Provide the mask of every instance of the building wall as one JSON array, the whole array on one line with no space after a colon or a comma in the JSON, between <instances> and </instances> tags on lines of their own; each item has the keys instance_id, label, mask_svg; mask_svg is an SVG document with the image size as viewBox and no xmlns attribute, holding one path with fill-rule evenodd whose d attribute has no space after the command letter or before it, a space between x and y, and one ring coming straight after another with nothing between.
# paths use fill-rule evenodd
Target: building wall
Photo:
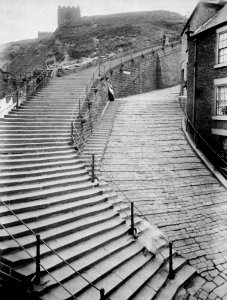
<instances>
[{"instance_id":1,"label":"building wall","mask_svg":"<svg viewBox=\"0 0 227 300\"><path fill-rule=\"evenodd\" d=\"M187 30L194 31L197 29L208 20L218 12L222 7L223 6L211 4L201 2L197 7L197 8L188 24L184 30L182 34L182 38L181 61L181 72L182 76L181 81L181 85L182 95L187 94L187 88L183 88L185 82L186 83L187 83L188 77L187 73L188 73L188 43L187 34L186 36L185 32L189 31Z\"/></svg>"},{"instance_id":2,"label":"building wall","mask_svg":"<svg viewBox=\"0 0 227 300\"><path fill-rule=\"evenodd\" d=\"M212 134L212 128L218 126L223 126L227 129L227 121L222 124L218 124L218 121L212 121L212 117L216 115L216 110L215 89L214 80L220 78L227 77L227 67L219 68L213 68L216 64L216 55L217 47L216 49L217 37L215 29L209 30L197 36L196 46L197 50L196 78L195 95L195 107L194 126L208 141L215 144L217 139ZM189 119L193 122L193 104L194 82L194 71L195 49L195 43L191 40L188 47L189 51L188 76L188 88L187 111Z\"/></svg>"}]
</instances>

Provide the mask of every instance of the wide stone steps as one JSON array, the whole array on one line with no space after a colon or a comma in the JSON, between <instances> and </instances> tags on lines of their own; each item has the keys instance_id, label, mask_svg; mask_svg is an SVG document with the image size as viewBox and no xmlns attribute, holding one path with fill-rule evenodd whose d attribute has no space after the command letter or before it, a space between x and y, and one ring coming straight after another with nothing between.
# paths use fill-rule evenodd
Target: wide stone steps
<instances>
[{"instance_id":1,"label":"wide stone steps","mask_svg":"<svg viewBox=\"0 0 227 300\"><path fill-rule=\"evenodd\" d=\"M48 245L57 252L64 249L64 253L67 254L67 247L71 245L77 244L82 240L86 239L86 235L97 235L99 227L101 232L107 230L108 225L106 221L111 220L118 214L113 215L111 207L104 203L105 204L98 204L98 210L94 215L93 208L85 209L78 210L81 215L76 216L71 213L66 213L63 215L59 215L56 217L51 218L49 227L47 220L40 220L40 226L38 227L33 226L34 222L30 224L32 229L40 233L41 237L47 235L46 231L51 225L57 227L61 225L66 224L73 222L75 232L69 233L69 229L67 232L67 236L62 235L49 238ZM10 262L11 265L16 266L21 265L21 261L31 261L26 252L18 247L18 250L7 254L7 253L4 254L3 259ZM40 248L41 254L41 258L45 257L49 260L50 259L49 263L53 263L49 256L53 256L52 257L54 261L55 254L43 243ZM36 252L36 246L34 243L33 246L26 246L26 248L31 255L35 258ZM29 235L29 231L24 229L24 233L19 232L20 228L16 228L14 236L21 237L24 235ZM119 222L116 221L116 224L123 224L123 220L117 218ZM106 222L105 225L101 223ZM33 235L33 241L35 240ZM69 219L68 221L67 216Z\"/></svg>"},{"instance_id":2,"label":"wide stone steps","mask_svg":"<svg viewBox=\"0 0 227 300\"><path fill-rule=\"evenodd\" d=\"M128 235L131 214L130 209L124 198L119 197L100 175L100 164L117 111L121 104L118 100L109 104L83 150L83 157L79 156L71 145L70 135L72 112L76 115L78 111L78 99L91 75L91 70L87 69L76 74L50 80L49 86L45 87L34 96L0 120L0 216L2 227L0 227L0 239L1 261L12 269L11 274L16 278L22 280L30 280L34 277L36 268L35 260L31 258L36 256L36 234L40 234L41 240L40 254L41 265L67 289L79 299L100 299L100 293L89 285L90 284L77 274L80 273L99 288L104 287L110 298L123 300L135 297L168 263L168 249L164 247L160 250L164 258L159 260L149 253L145 255L141 244ZM65 291L46 271L41 268L41 298L47 300L54 299L72 299L70 294ZM95 173L99 178L98 183L91 183L87 161L91 162L91 154L95 154ZM141 219L135 214L135 227L139 226ZM180 270L185 264L185 260L176 268ZM3 225L16 241L4 230ZM20 246L21 244L30 255L28 255ZM178 257L174 256L174 267ZM81 121L75 120L76 126Z\"/></svg>"},{"instance_id":3,"label":"wide stone steps","mask_svg":"<svg viewBox=\"0 0 227 300\"><path fill-rule=\"evenodd\" d=\"M35 170L33 170L33 167L31 170L25 171L20 170L20 172L0 172L0 180L5 179L9 180L13 179L24 178L27 180L35 176L39 176L52 175L58 173L61 175L62 175L62 173L69 171L77 171L84 170L84 165L82 164L73 164L75 165L68 164L70 165L60 166L52 166L52 168L49 167L49 166L42 168L43 169L38 168Z\"/></svg>"},{"instance_id":4,"label":"wide stone steps","mask_svg":"<svg viewBox=\"0 0 227 300\"><path fill-rule=\"evenodd\" d=\"M41 187L31 191L25 191L17 194L17 195L9 193L1 193L1 197L2 201L4 201L8 203L15 202L20 203L26 201L31 201L44 198L51 196L55 196L77 191L82 191L90 189L93 189L93 186L91 186L90 182L78 184L73 184L70 182L71 183L67 186L57 187L50 187L47 189L42 188L42 185Z\"/></svg>"},{"instance_id":5,"label":"wide stone steps","mask_svg":"<svg viewBox=\"0 0 227 300\"><path fill-rule=\"evenodd\" d=\"M27 155L27 157L20 157L18 154L18 157L1 157L4 155L0 155L0 165L15 165L26 164L31 161L33 163L47 162L58 161L62 161L70 159L78 158L76 154L70 153L71 154L65 153L62 155L57 155L52 153L51 157L50 155L46 157L38 157L33 155L33 157ZM27 159L30 158L30 161Z\"/></svg>"}]
</instances>

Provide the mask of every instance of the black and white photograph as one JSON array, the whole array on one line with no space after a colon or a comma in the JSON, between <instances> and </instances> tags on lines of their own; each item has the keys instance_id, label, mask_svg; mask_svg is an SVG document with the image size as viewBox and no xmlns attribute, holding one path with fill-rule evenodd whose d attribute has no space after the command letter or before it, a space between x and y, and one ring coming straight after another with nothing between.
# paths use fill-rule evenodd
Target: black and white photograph
<instances>
[{"instance_id":1,"label":"black and white photograph","mask_svg":"<svg viewBox=\"0 0 227 300\"><path fill-rule=\"evenodd\" d=\"M0 300L227 300L227 0L0 0Z\"/></svg>"}]
</instances>

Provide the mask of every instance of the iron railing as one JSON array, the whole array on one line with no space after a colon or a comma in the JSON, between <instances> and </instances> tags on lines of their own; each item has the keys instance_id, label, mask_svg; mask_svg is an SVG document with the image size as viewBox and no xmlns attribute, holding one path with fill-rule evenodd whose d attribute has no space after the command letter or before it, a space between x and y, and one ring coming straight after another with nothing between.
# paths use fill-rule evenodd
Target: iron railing
<instances>
[{"instance_id":1,"label":"iron railing","mask_svg":"<svg viewBox=\"0 0 227 300\"><path fill-rule=\"evenodd\" d=\"M29 231L36 239L36 258L34 258L26 248L17 241L17 240L2 223L1 225L2 227L8 234L28 255L34 262L35 260L36 265L35 278L34 276L35 283L39 284L41 279L40 276L41 276L40 267L49 275L54 279L56 283L66 290L74 299L78 299L66 288L41 264L40 259L41 254L40 251L40 246L42 242L53 254L54 254L66 265L71 269L72 269L74 273L81 277L84 280L92 287L99 291L100 292L101 300L108 299L110 298L105 297L105 292L103 288L100 289L74 268L64 259L41 238L39 234L38 234L33 230L22 220L15 214L5 202L0 199L0 201L7 209L20 223L26 227Z\"/></svg>"},{"instance_id":2,"label":"iron railing","mask_svg":"<svg viewBox=\"0 0 227 300\"><path fill-rule=\"evenodd\" d=\"M17 108L25 101L31 96L34 96L38 90L46 85L49 79L49 71L45 70L38 75L32 78L21 87L11 93L7 94L2 100L5 98L7 103L8 102L12 102L9 106L5 107L1 110L0 111L0 116L3 116L2 117L10 111L15 107Z\"/></svg>"},{"instance_id":3,"label":"iron railing","mask_svg":"<svg viewBox=\"0 0 227 300\"><path fill-rule=\"evenodd\" d=\"M219 154L223 152L215 149L214 149L212 145L201 135L192 123L189 118L187 114L187 110L185 101L182 101L182 97L179 97L179 101L180 105L185 117L185 120L186 130L189 134L195 144L195 145L207 158L214 166L217 170L219 170L225 179L227 179L227 163L225 159Z\"/></svg>"}]
</instances>

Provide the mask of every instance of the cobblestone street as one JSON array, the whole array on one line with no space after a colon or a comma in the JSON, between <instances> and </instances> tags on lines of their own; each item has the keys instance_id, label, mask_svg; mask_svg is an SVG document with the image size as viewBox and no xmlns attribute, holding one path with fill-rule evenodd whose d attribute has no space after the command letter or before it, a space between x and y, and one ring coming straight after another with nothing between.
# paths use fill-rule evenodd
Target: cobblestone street
<instances>
[{"instance_id":1,"label":"cobblestone street","mask_svg":"<svg viewBox=\"0 0 227 300\"><path fill-rule=\"evenodd\" d=\"M217 181L192 150L186 139L182 130L182 119L183 115L176 97L180 87L175 87L116 100L121 102L103 160L104 169L113 177L115 182L135 204L144 215L148 218L150 222L159 226L173 243L176 250L189 260L192 265L196 267L200 275L206 280L198 295L198 299L227 299L227 190Z\"/></svg>"}]
</instances>

